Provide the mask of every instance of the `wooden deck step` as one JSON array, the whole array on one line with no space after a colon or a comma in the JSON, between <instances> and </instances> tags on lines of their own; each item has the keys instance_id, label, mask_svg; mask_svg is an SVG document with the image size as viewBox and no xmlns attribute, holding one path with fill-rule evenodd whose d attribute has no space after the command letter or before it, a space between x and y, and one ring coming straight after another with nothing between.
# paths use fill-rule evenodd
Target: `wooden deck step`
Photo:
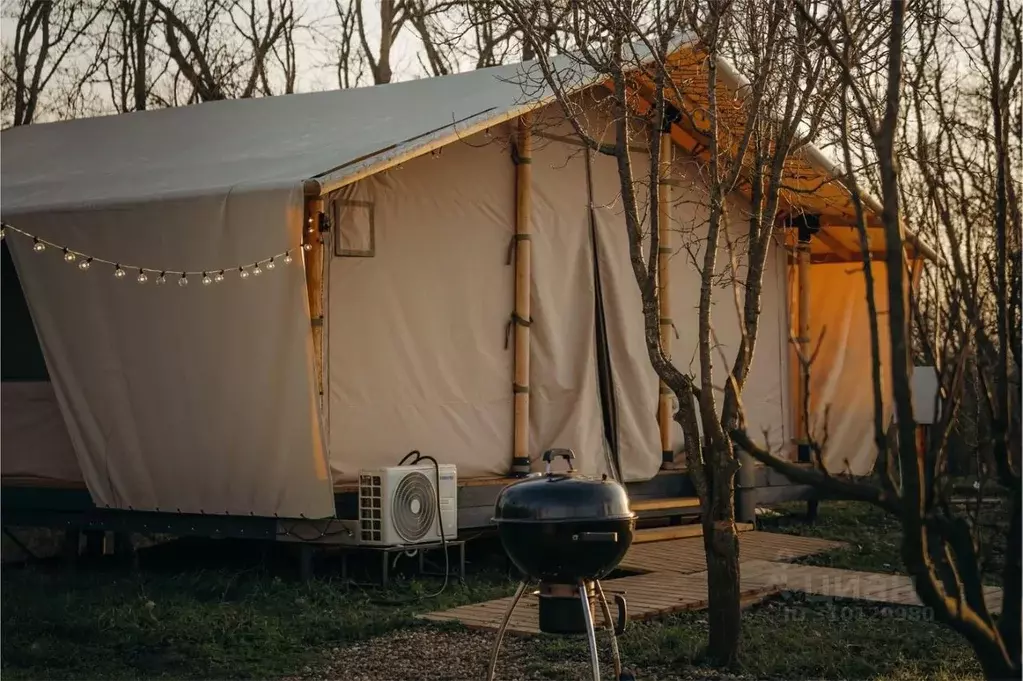
<instances>
[{"instance_id":1,"label":"wooden deck step","mask_svg":"<svg viewBox=\"0 0 1023 681\"><path fill-rule=\"evenodd\" d=\"M676 498L645 499L634 501L630 503L630 509L636 512L663 511L689 509L699 509L700 505L700 500L696 497L674 497Z\"/></svg>"},{"instance_id":2,"label":"wooden deck step","mask_svg":"<svg viewBox=\"0 0 1023 681\"><path fill-rule=\"evenodd\" d=\"M696 537L702 537L702 524L696 524L649 528L637 530L632 544ZM736 523L738 531L742 532L752 530L754 525L747 523Z\"/></svg>"}]
</instances>

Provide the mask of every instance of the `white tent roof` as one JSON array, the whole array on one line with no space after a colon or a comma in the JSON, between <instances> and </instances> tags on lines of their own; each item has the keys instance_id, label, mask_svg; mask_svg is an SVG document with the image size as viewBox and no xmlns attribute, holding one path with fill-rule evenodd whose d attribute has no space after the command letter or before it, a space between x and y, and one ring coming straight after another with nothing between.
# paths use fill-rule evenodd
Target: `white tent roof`
<instances>
[{"instance_id":1,"label":"white tent roof","mask_svg":"<svg viewBox=\"0 0 1023 681\"><path fill-rule=\"evenodd\" d=\"M190 106L12 128L2 133L2 209L5 216L51 210L86 209L162 199L289 186L322 176L348 175L472 125L503 120L544 98L540 72L530 73L527 64L514 64L441 77L354 89L243 100L226 100Z\"/></svg>"}]
</instances>

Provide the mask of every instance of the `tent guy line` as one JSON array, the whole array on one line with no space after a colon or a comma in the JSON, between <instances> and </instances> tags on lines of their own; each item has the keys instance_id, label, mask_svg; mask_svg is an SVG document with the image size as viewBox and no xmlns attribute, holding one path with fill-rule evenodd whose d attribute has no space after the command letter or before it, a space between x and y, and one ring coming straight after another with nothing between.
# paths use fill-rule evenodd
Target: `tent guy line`
<instances>
[{"instance_id":1,"label":"tent guy line","mask_svg":"<svg viewBox=\"0 0 1023 681\"><path fill-rule=\"evenodd\" d=\"M200 277L203 285L225 282L227 273L237 271L239 279L247 279L250 275L259 276L265 271L276 269L278 262L288 266L293 260L292 249L257 260L250 264L236 265L198 270L179 270L132 265L84 253L45 239L5 222L0 224L0 240L5 239L8 230L33 240L33 252L42 253L51 247L62 253L65 261L70 264L77 263L77 267L84 272L89 270L94 263L105 264L113 267L113 276L119 279L126 278L128 271L137 272L136 281L142 285L149 281L149 273L157 273L155 284L166 284L167 275L178 275L178 285L184 287L189 283L188 276ZM313 246L309 242L302 244L301 249L308 251Z\"/></svg>"}]
</instances>

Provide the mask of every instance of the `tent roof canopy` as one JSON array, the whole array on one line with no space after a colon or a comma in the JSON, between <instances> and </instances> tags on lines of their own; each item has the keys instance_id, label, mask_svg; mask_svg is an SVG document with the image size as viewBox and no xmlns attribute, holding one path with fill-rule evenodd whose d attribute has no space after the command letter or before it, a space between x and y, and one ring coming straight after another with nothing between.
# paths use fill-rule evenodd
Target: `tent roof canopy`
<instances>
[{"instance_id":1,"label":"tent roof canopy","mask_svg":"<svg viewBox=\"0 0 1023 681\"><path fill-rule=\"evenodd\" d=\"M99 209L144 202L301 186L313 194L329 191L518 116L554 100L534 61L445 76L362 88L251 99L217 101L181 107L10 128L3 132L2 200L4 219L26 213ZM788 194L790 209L821 214L829 225L855 225L847 188L838 181L839 169L808 144L792 157L786 172L801 189ZM687 102L676 103L697 113L706 90L697 85L705 72L705 58L691 40L681 39L670 63L684 84ZM603 81L563 56L551 60L554 67L575 70L568 88L578 92ZM700 131L675 126L672 135L676 142L691 153ZM724 86L736 92L746 82L723 62ZM741 104L720 109L740 125L745 120ZM859 257L855 241L845 251L826 240L818 247ZM910 238L916 249L926 254L931 249ZM872 198L866 202L876 217L880 212Z\"/></svg>"},{"instance_id":2,"label":"tent roof canopy","mask_svg":"<svg viewBox=\"0 0 1023 681\"><path fill-rule=\"evenodd\" d=\"M298 186L311 179L343 177L406 152L454 130L500 118L521 107L531 97L515 79L519 64L442 77L363 88L240 100L226 100L181 107L12 128L3 132L2 198L4 216L55 210L84 210L158 200L249 190Z\"/></svg>"}]
</instances>

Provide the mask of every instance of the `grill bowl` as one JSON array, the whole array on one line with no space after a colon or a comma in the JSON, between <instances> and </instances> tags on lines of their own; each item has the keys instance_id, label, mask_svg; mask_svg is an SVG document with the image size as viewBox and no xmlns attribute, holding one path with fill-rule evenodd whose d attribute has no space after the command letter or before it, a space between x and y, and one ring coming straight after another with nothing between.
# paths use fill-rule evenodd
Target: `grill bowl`
<instances>
[{"instance_id":1,"label":"grill bowl","mask_svg":"<svg viewBox=\"0 0 1023 681\"><path fill-rule=\"evenodd\" d=\"M560 521L504 521L499 523L499 533L502 544L510 560L524 574L543 581L574 584L581 580L601 579L617 567L630 547L634 536L636 521L635 516L630 518Z\"/></svg>"}]
</instances>

